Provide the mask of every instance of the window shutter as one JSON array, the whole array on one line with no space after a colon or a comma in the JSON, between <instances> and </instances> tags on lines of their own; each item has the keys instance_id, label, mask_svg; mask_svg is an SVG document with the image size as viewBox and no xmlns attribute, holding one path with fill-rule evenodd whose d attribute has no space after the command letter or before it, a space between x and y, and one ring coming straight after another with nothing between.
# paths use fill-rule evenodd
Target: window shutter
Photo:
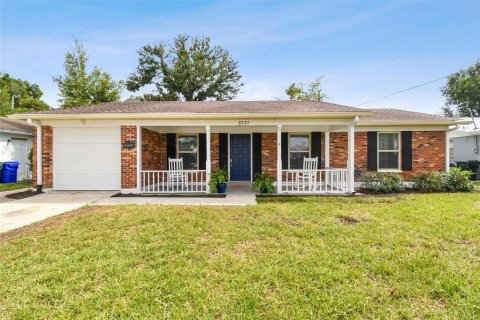
<instances>
[{"instance_id":1,"label":"window shutter","mask_svg":"<svg viewBox=\"0 0 480 320\"><path fill-rule=\"evenodd\" d=\"M401 136L401 152L402 166L402 170L407 171L413 170L412 169L412 132L410 131L402 131Z\"/></svg>"},{"instance_id":2,"label":"window shutter","mask_svg":"<svg viewBox=\"0 0 480 320\"><path fill-rule=\"evenodd\" d=\"M377 171L377 132L373 131L371 131L367 133L367 170L370 171Z\"/></svg>"},{"instance_id":3,"label":"window shutter","mask_svg":"<svg viewBox=\"0 0 480 320\"><path fill-rule=\"evenodd\" d=\"M198 150L198 158L199 170L205 170L206 168L206 134L204 133L199 133Z\"/></svg>"},{"instance_id":4,"label":"window shutter","mask_svg":"<svg viewBox=\"0 0 480 320\"><path fill-rule=\"evenodd\" d=\"M170 158L176 158L176 134L174 133L167 133L167 157Z\"/></svg>"},{"instance_id":5,"label":"window shutter","mask_svg":"<svg viewBox=\"0 0 480 320\"><path fill-rule=\"evenodd\" d=\"M226 133L220 133L219 136L219 167L228 170L228 134Z\"/></svg>"},{"instance_id":6,"label":"window shutter","mask_svg":"<svg viewBox=\"0 0 480 320\"><path fill-rule=\"evenodd\" d=\"M253 175L254 177L256 173L261 173L262 169L262 137L261 133L253 133L252 136L252 164Z\"/></svg>"},{"instance_id":7,"label":"window shutter","mask_svg":"<svg viewBox=\"0 0 480 320\"><path fill-rule=\"evenodd\" d=\"M282 168L283 170L287 170L288 168L288 133L284 132L285 133L281 133L281 150Z\"/></svg>"},{"instance_id":8,"label":"window shutter","mask_svg":"<svg viewBox=\"0 0 480 320\"><path fill-rule=\"evenodd\" d=\"M318 169L322 168L321 167L321 147L322 133L320 132L312 132L311 135L311 157L313 158L318 157Z\"/></svg>"}]
</instances>

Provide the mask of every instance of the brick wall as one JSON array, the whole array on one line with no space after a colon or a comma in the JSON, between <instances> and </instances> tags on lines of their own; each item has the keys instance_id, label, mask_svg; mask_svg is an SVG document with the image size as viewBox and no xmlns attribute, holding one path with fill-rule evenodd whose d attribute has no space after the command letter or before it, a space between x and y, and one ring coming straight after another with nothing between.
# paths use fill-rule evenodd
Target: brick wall
<instances>
[{"instance_id":1,"label":"brick wall","mask_svg":"<svg viewBox=\"0 0 480 320\"><path fill-rule=\"evenodd\" d=\"M167 170L168 165L167 162L167 138L166 134L159 133L142 127L142 170Z\"/></svg>"},{"instance_id":2,"label":"brick wall","mask_svg":"<svg viewBox=\"0 0 480 320\"><path fill-rule=\"evenodd\" d=\"M137 141L137 126L121 126L121 188L124 189L137 188L137 148L127 149L123 148L123 143L127 141Z\"/></svg>"},{"instance_id":3,"label":"brick wall","mask_svg":"<svg viewBox=\"0 0 480 320\"><path fill-rule=\"evenodd\" d=\"M211 133L210 142L211 140L211 168L212 172L213 172L219 169L219 133Z\"/></svg>"},{"instance_id":4,"label":"brick wall","mask_svg":"<svg viewBox=\"0 0 480 320\"><path fill-rule=\"evenodd\" d=\"M443 171L445 170L445 132L434 131L430 132L426 131L417 131L412 133L412 152L413 156L412 171L410 172L415 174L420 172Z\"/></svg>"},{"instance_id":5,"label":"brick wall","mask_svg":"<svg viewBox=\"0 0 480 320\"><path fill-rule=\"evenodd\" d=\"M32 187L35 188L37 187L37 168L36 170L37 162L37 131L36 127L32 127L32 135L33 133L32 142Z\"/></svg>"},{"instance_id":6,"label":"brick wall","mask_svg":"<svg viewBox=\"0 0 480 320\"><path fill-rule=\"evenodd\" d=\"M277 133L262 133L262 156L261 154L262 169L261 167L262 172L268 172L272 178L276 178L277 162Z\"/></svg>"},{"instance_id":7,"label":"brick wall","mask_svg":"<svg viewBox=\"0 0 480 320\"><path fill-rule=\"evenodd\" d=\"M42 184L44 189L48 189L53 187L53 131L51 126L42 126L42 171L43 173L42 177L43 181Z\"/></svg>"}]
</instances>

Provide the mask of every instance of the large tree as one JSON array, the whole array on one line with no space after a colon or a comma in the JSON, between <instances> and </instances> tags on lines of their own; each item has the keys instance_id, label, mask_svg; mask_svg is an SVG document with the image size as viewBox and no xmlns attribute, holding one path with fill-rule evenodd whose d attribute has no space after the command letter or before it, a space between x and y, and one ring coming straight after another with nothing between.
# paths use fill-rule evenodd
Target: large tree
<instances>
[{"instance_id":1,"label":"large tree","mask_svg":"<svg viewBox=\"0 0 480 320\"><path fill-rule=\"evenodd\" d=\"M105 102L116 101L120 100L120 96L123 86L123 81L114 81L109 73L103 72L95 65L90 73L87 70L88 55L82 42L76 39L71 51L67 51L64 62L65 75L54 77L53 81L57 83L60 91L60 97L59 101L62 107L67 108L90 104L95 104Z\"/></svg>"},{"instance_id":2,"label":"large tree","mask_svg":"<svg viewBox=\"0 0 480 320\"><path fill-rule=\"evenodd\" d=\"M0 115L5 116L13 113L45 110L50 108L47 104L40 99L43 93L37 84L32 84L27 81L13 78L7 73L0 72Z\"/></svg>"},{"instance_id":3,"label":"large tree","mask_svg":"<svg viewBox=\"0 0 480 320\"><path fill-rule=\"evenodd\" d=\"M210 99L221 100L229 100L235 98L243 84L240 81L241 77L237 69L239 64L232 59L227 51L218 45L211 47L209 37L200 38L180 35L174 39L173 44L163 43L145 46L139 50L139 62L136 72L131 74L127 81L127 89L134 92L145 86L154 86L156 90L151 94L142 98L148 100L168 100L201 101Z\"/></svg>"},{"instance_id":4,"label":"large tree","mask_svg":"<svg viewBox=\"0 0 480 320\"><path fill-rule=\"evenodd\" d=\"M284 92L289 96L290 100L308 100L323 101L327 96L322 92L321 85L321 81L322 77L318 77L318 78L311 82L306 86L301 82L296 83L292 83Z\"/></svg>"},{"instance_id":5,"label":"large tree","mask_svg":"<svg viewBox=\"0 0 480 320\"><path fill-rule=\"evenodd\" d=\"M461 70L450 75L446 85L441 90L447 100L446 105L442 108L445 115L450 116L468 117L472 116L476 117L480 117L480 59L474 65L469 67L465 70Z\"/></svg>"}]
</instances>

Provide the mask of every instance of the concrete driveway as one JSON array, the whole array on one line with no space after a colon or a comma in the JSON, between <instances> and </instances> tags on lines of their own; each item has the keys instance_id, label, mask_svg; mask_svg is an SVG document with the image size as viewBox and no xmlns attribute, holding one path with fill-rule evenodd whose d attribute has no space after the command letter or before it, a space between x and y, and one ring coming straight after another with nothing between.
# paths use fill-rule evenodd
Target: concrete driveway
<instances>
[{"instance_id":1,"label":"concrete driveway","mask_svg":"<svg viewBox=\"0 0 480 320\"><path fill-rule=\"evenodd\" d=\"M0 194L0 233L21 227L67 211L73 210L83 206L111 196L117 192L110 191L56 191L54 192L48 192L24 199L16 200L5 198L5 193ZM20 190L14 190L17 192Z\"/></svg>"}]
</instances>

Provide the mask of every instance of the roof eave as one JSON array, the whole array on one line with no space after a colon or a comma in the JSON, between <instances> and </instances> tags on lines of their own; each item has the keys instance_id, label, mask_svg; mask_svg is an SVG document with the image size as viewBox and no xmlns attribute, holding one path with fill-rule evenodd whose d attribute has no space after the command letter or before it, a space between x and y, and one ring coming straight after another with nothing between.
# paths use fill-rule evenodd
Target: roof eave
<instances>
[{"instance_id":1,"label":"roof eave","mask_svg":"<svg viewBox=\"0 0 480 320\"><path fill-rule=\"evenodd\" d=\"M369 117L373 116L373 113L369 111L350 111L343 112L289 113L89 113L67 114L44 114L38 113L26 114L13 114L8 117L23 120L29 119L36 120L74 120L78 119L85 120L140 120L151 119L174 120L198 120L231 119L303 119L307 118L310 119L315 118L319 119L340 118Z\"/></svg>"},{"instance_id":2,"label":"roof eave","mask_svg":"<svg viewBox=\"0 0 480 320\"><path fill-rule=\"evenodd\" d=\"M450 126L457 125L466 124L470 123L463 120L458 120L436 121L428 120L426 121L382 121L384 122L376 121L363 121L359 122L356 126L364 127L381 126L414 126L418 125L427 126Z\"/></svg>"}]
</instances>

